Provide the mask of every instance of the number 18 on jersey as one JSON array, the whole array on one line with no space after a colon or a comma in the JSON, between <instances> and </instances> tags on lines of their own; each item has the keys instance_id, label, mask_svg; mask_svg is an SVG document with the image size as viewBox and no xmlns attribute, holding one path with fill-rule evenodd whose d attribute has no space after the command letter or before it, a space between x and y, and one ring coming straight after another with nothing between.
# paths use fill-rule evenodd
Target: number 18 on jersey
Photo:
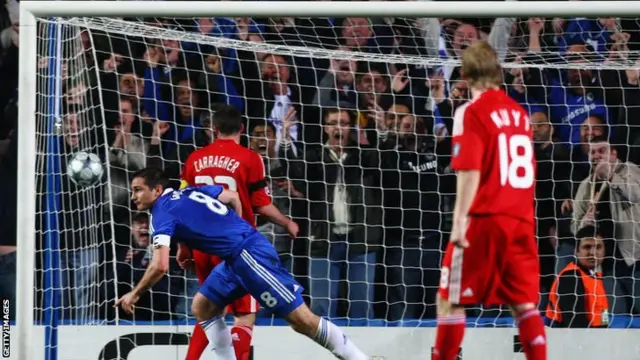
<instances>
[{"instance_id":1,"label":"number 18 on jersey","mask_svg":"<svg viewBox=\"0 0 640 360\"><path fill-rule=\"evenodd\" d=\"M500 90L489 90L476 99L462 106L457 110L454 117L452 166L456 171L477 170L481 175L480 185L470 211L470 215L503 214L518 217L529 222L533 222L534 208L535 160L531 128L528 115L522 107Z\"/></svg>"}]
</instances>

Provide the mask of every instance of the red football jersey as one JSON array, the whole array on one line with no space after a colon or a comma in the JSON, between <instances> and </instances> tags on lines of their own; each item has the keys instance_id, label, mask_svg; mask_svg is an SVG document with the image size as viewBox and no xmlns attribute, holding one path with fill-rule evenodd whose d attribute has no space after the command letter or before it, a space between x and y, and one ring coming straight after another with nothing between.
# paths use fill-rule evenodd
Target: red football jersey
<instances>
[{"instance_id":1,"label":"red football jersey","mask_svg":"<svg viewBox=\"0 0 640 360\"><path fill-rule=\"evenodd\" d=\"M527 112L520 105L501 90L491 90L483 93L477 98L460 107L454 115L452 157L452 167L456 170L479 170L481 174L479 188L470 210L470 215L502 214L522 219L530 222L534 222L534 194L536 165L532 140L532 132Z\"/></svg>"},{"instance_id":2,"label":"red football jersey","mask_svg":"<svg viewBox=\"0 0 640 360\"><path fill-rule=\"evenodd\" d=\"M265 178L265 171L263 161L259 154L238 144L232 140L222 139L224 140L216 140L211 144L195 151L189 156L184 166L181 178L184 186L189 185L221 185L230 190L238 192L242 204L243 218L255 227L257 222L252 208L269 205L272 201L269 194Z\"/></svg>"}]
</instances>

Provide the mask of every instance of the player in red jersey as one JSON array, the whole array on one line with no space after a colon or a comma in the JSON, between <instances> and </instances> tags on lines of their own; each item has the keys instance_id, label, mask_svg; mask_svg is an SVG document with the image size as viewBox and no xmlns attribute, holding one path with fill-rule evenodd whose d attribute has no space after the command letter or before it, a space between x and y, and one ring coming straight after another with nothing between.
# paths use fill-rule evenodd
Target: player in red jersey
<instances>
[{"instance_id":1,"label":"player in red jersey","mask_svg":"<svg viewBox=\"0 0 640 360\"><path fill-rule=\"evenodd\" d=\"M216 140L211 144L193 152L186 161L181 178L183 187L190 185L222 185L230 190L238 192L242 204L243 212L242 217L255 227L256 223L254 211L271 221L286 228L293 238L298 234L298 227L296 223L283 215L272 203L266 182L263 160L259 154L239 144L243 128L242 115L232 106L222 106L212 115L212 125L216 133ZM228 309L234 313L235 322L231 332L237 360L245 360L249 359L253 325L255 325L255 314L258 310L258 304L249 294L232 303ZM214 267L220 263L221 259L193 249L192 256L197 277L202 284ZM186 360L198 360L209 343L200 326L196 325L190 342ZM178 259L183 265L190 258L188 249L181 247Z\"/></svg>"},{"instance_id":2,"label":"player in red jersey","mask_svg":"<svg viewBox=\"0 0 640 360\"><path fill-rule=\"evenodd\" d=\"M481 41L467 48L463 54L461 73L471 89L472 100L458 109L454 115L452 157L452 166L457 172L457 194L454 212L454 221L451 236L442 265L440 286L437 301L438 321L433 360L453 360L457 358L466 323L464 306L481 303L487 305L510 304L518 325L520 340L528 360L546 360L546 339L543 321L537 309L539 287L539 262L535 238L534 201L535 164L530 123L526 111L498 87L502 80L502 70L496 53L487 42Z\"/></svg>"}]
</instances>

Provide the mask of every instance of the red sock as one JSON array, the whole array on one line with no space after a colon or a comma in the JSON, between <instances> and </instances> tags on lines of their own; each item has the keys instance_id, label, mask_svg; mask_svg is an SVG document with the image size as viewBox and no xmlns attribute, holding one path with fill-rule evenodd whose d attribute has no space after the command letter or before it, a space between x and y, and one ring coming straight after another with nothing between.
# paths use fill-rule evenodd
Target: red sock
<instances>
[{"instance_id":1,"label":"red sock","mask_svg":"<svg viewBox=\"0 0 640 360\"><path fill-rule=\"evenodd\" d=\"M186 360L199 360L202 354L207 347L209 342L204 331L199 324L196 324L192 335L190 340L186 357Z\"/></svg>"},{"instance_id":2,"label":"red sock","mask_svg":"<svg viewBox=\"0 0 640 360\"><path fill-rule=\"evenodd\" d=\"M547 360L546 340L544 324L539 312L537 309L531 309L518 316L517 320L519 331L519 337L527 360Z\"/></svg>"},{"instance_id":3,"label":"red sock","mask_svg":"<svg viewBox=\"0 0 640 360\"><path fill-rule=\"evenodd\" d=\"M465 325L465 315L453 315L451 316L438 317L436 341L435 344L435 348L432 356L432 360L456 360L458 356L460 346L464 335Z\"/></svg>"},{"instance_id":4,"label":"red sock","mask_svg":"<svg viewBox=\"0 0 640 360\"><path fill-rule=\"evenodd\" d=\"M250 355L251 351L252 331L252 327L248 326L234 326L231 330L232 340L233 338L233 344L237 360L249 360Z\"/></svg>"}]
</instances>

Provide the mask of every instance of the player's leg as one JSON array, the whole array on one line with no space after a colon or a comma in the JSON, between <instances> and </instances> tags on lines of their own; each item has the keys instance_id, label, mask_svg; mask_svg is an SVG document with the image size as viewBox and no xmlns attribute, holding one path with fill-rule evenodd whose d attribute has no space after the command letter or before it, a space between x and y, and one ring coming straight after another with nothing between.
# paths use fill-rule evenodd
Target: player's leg
<instances>
[{"instance_id":1,"label":"player's leg","mask_svg":"<svg viewBox=\"0 0 640 360\"><path fill-rule=\"evenodd\" d=\"M368 360L369 358L353 344L339 328L330 322L313 314L303 301L301 294L302 288L288 271L281 266L277 252L265 241L266 246L255 246L242 252L239 260L234 262L234 270L237 276L241 278L244 286L260 303L265 308L271 311L277 316L284 316L294 330L307 336L330 351L337 357L344 360Z\"/></svg>"},{"instance_id":2,"label":"player's leg","mask_svg":"<svg viewBox=\"0 0 640 360\"><path fill-rule=\"evenodd\" d=\"M505 266L501 284L500 291L508 301L514 314L519 330L519 335L522 346L528 360L546 360L547 356L546 345L546 338L543 320L537 306L539 295L539 263L533 225L517 221L513 227L513 241L508 248L505 260Z\"/></svg>"},{"instance_id":3,"label":"player's leg","mask_svg":"<svg viewBox=\"0 0 640 360\"><path fill-rule=\"evenodd\" d=\"M547 360L546 337L543 319L535 303L528 302L526 303L512 305L511 308L515 315L516 322L519 330L519 338L526 356L527 360Z\"/></svg>"},{"instance_id":4,"label":"player's leg","mask_svg":"<svg viewBox=\"0 0 640 360\"><path fill-rule=\"evenodd\" d=\"M463 249L456 248L451 244L448 245L441 270L441 279L439 288L439 292L436 297L437 317L437 331L432 360L451 360L456 359L464 336L466 317L464 306L459 304L454 300L455 294L451 294L453 287L453 291L459 293L460 285L459 286L460 263ZM451 277L451 270L456 271L456 277Z\"/></svg>"},{"instance_id":5,"label":"player's leg","mask_svg":"<svg viewBox=\"0 0 640 360\"><path fill-rule=\"evenodd\" d=\"M196 323L190 339L186 357L186 360L199 360L209 343L206 335L199 323ZM212 260L212 256L203 252L193 249L192 254L194 265L194 269L201 287L215 266Z\"/></svg>"},{"instance_id":6,"label":"player's leg","mask_svg":"<svg viewBox=\"0 0 640 360\"><path fill-rule=\"evenodd\" d=\"M192 306L192 312L194 316L203 330L208 340L212 347L217 359L230 360L235 360L236 358L233 348L231 334L224 320L223 313L223 308L217 305L199 291L194 298Z\"/></svg>"},{"instance_id":7,"label":"player's leg","mask_svg":"<svg viewBox=\"0 0 640 360\"><path fill-rule=\"evenodd\" d=\"M465 306L482 302L486 294L490 290L493 276L495 255L490 242L491 234L484 223L484 219L474 219L470 220L466 236L470 245L465 249L449 244L442 263L438 293L436 300L437 314L437 333L432 360L453 360L457 358L464 335L466 321Z\"/></svg>"},{"instance_id":8,"label":"player's leg","mask_svg":"<svg viewBox=\"0 0 640 360\"><path fill-rule=\"evenodd\" d=\"M224 310L227 304L236 299L246 294L246 290L239 285L233 272L226 263L222 263L213 270L200 289L194 298L192 308L192 313L204 331L208 340L212 347L217 359L228 360L236 360L231 334L224 320Z\"/></svg>"},{"instance_id":9,"label":"player's leg","mask_svg":"<svg viewBox=\"0 0 640 360\"><path fill-rule=\"evenodd\" d=\"M371 359L363 352L346 336L340 328L327 319L319 317L313 313L303 301L299 306L284 316L287 321L295 331L308 337L334 354L337 358L345 360L366 360Z\"/></svg>"},{"instance_id":10,"label":"player's leg","mask_svg":"<svg viewBox=\"0 0 640 360\"><path fill-rule=\"evenodd\" d=\"M234 315L234 325L231 330L234 348L237 360L248 360L251 352L251 345L253 330L256 319L256 313L259 309L259 306L257 302L251 295L247 294L247 295L233 302L230 307Z\"/></svg>"}]
</instances>

